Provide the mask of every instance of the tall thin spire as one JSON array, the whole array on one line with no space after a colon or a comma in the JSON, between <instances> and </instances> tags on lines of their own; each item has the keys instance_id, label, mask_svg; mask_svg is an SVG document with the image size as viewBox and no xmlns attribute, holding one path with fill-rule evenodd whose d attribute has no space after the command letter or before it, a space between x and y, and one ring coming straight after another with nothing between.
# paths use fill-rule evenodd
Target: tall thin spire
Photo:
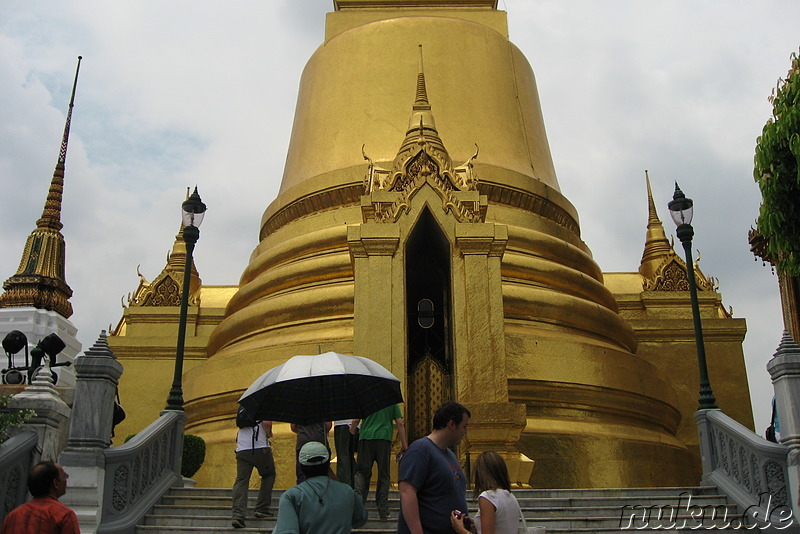
<instances>
[{"instance_id":1,"label":"tall thin spire","mask_svg":"<svg viewBox=\"0 0 800 534\"><path fill-rule=\"evenodd\" d=\"M426 85L425 81L423 61L422 44L419 44L419 64L417 81L416 99L412 108L416 111L432 110L428 99Z\"/></svg>"},{"instance_id":2,"label":"tall thin spire","mask_svg":"<svg viewBox=\"0 0 800 534\"><path fill-rule=\"evenodd\" d=\"M73 109L80 65L82 56L78 56L78 61L67 115L59 155L41 218L37 222L37 227L42 228L51 228L59 231L63 226L60 220L63 189L65 164Z\"/></svg>"},{"instance_id":3,"label":"tall thin spire","mask_svg":"<svg viewBox=\"0 0 800 534\"><path fill-rule=\"evenodd\" d=\"M80 64L82 57L78 55L78 61L63 135L59 155L41 217L36 222L36 227L27 240L17 272L3 284L4 293L0 297L0 308L30 306L57 312L67 319L72 313L72 307L69 302L72 292L65 279L65 242L62 233L61 212L66 156Z\"/></svg>"},{"instance_id":4,"label":"tall thin spire","mask_svg":"<svg viewBox=\"0 0 800 534\"><path fill-rule=\"evenodd\" d=\"M655 204L652 193L651 184L649 178L648 170L645 170L648 205L648 228L655 226L661 226L663 231L663 226L657 214Z\"/></svg>"},{"instance_id":5,"label":"tall thin spire","mask_svg":"<svg viewBox=\"0 0 800 534\"><path fill-rule=\"evenodd\" d=\"M415 97L405 139L395 160L395 164L404 159L406 152L410 151L416 153L422 145L430 145L431 149L435 150L444 155L448 159L447 168L451 168L453 163L449 161L449 156L437 131L427 92L423 61L423 46L419 44L419 61Z\"/></svg>"},{"instance_id":6,"label":"tall thin spire","mask_svg":"<svg viewBox=\"0 0 800 534\"><path fill-rule=\"evenodd\" d=\"M674 251L667 238L661 221L658 216L653 198L648 171L645 171L648 207L648 218L646 238L643 254L639 269L640 274L648 278L652 278L655 274L656 269L663 263L666 257L674 255Z\"/></svg>"}]
</instances>

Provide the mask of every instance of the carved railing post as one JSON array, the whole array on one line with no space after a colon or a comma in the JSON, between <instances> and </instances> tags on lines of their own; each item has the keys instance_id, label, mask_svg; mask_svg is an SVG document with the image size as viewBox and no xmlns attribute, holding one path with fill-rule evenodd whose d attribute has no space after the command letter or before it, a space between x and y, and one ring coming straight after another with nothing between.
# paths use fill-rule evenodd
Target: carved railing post
<instances>
[{"instance_id":1,"label":"carved railing post","mask_svg":"<svg viewBox=\"0 0 800 534\"><path fill-rule=\"evenodd\" d=\"M118 380L123 370L122 366L115 358L107 343L104 330L93 347L76 359L77 380L67 447L58 459L70 474L67 494L60 500L75 510L83 533L94 533L100 524L105 473L104 451L111 443L113 408Z\"/></svg>"},{"instance_id":2,"label":"carved railing post","mask_svg":"<svg viewBox=\"0 0 800 534\"><path fill-rule=\"evenodd\" d=\"M55 461L64 447L66 433L70 417L70 409L55 388L47 357L43 366L39 369L34 378L33 383L12 398L8 403L8 407L17 410L32 409L37 414L22 426L20 430L32 430L36 432L38 441L34 458L34 463L43 460Z\"/></svg>"},{"instance_id":3,"label":"carved railing post","mask_svg":"<svg viewBox=\"0 0 800 534\"><path fill-rule=\"evenodd\" d=\"M775 355L767 364L767 369L772 379L775 395L777 412L780 425L780 442L789 448L787 463L791 501L795 518L800 519L799 486L800 488L800 347L794 340L789 332L785 331Z\"/></svg>"}]
</instances>

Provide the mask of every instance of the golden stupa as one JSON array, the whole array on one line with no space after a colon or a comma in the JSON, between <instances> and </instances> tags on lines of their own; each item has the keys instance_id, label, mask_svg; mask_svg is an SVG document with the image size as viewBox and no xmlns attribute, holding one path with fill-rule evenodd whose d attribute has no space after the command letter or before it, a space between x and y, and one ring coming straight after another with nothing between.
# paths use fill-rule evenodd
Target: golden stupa
<instances>
[{"instance_id":1,"label":"golden stupa","mask_svg":"<svg viewBox=\"0 0 800 534\"><path fill-rule=\"evenodd\" d=\"M506 13L497 9L496 0L338 0L327 19L325 40L309 61L302 76L293 130L280 192L262 216L258 242L238 286L204 287L196 278L192 291L184 380L188 432L202 436L208 445L206 462L196 477L201 486L229 486L234 478L234 417L237 398L256 377L294 355L334 351L372 357L401 379L406 402L403 408L411 438L427 435L431 410L445 399L455 399L472 410L469 435L458 451L464 463L485 449L498 450L507 460L515 481L540 487L616 487L697 484L700 471L693 413L697 406L697 366L685 265L666 238L649 191L646 242L639 272L603 274L581 237L576 209L560 192L546 136L533 70L523 55L508 39ZM109 343L126 369L119 386L123 400L145 394L161 399L169 388L176 327L182 243L179 235L166 268L152 284L142 279ZM697 271L710 371L719 405L745 425L753 425L741 346L746 325L725 311L715 283ZM293 484L294 438L286 424L277 424L274 444L280 487ZM153 419L161 407L137 408L116 432L119 436L138 431Z\"/></svg>"}]
</instances>

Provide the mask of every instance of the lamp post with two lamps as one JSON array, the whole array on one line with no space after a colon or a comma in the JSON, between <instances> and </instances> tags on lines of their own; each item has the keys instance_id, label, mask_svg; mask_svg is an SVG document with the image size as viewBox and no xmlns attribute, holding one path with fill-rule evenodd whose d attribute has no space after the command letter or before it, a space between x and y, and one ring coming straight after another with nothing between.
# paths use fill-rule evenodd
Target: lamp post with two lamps
<instances>
[{"instance_id":1,"label":"lamp post with two lamps","mask_svg":"<svg viewBox=\"0 0 800 534\"><path fill-rule=\"evenodd\" d=\"M173 382L167 402L166 410L183 411L182 376L186 326L187 320L193 250L199 238L199 227L203 219L207 207L202 201L195 186L194 191L188 199L182 203L182 221L183 227L182 234L186 249L186 256L183 280L183 287L181 295L179 324Z\"/></svg>"},{"instance_id":2,"label":"lamp post with two lamps","mask_svg":"<svg viewBox=\"0 0 800 534\"><path fill-rule=\"evenodd\" d=\"M692 259L691 246L694 233L691 223L693 215L693 202L690 198L686 198L676 182L673 199L668 205L671 217L677 226L676 234L683 246L685 253L690 295L691 299L700 380L699 405L699 410L716 409L716 400L713 394L708 373L700 315L694 268Z\"/></svg>"},{"instance_id":3,"label":"lamp post with two lamps","mask_svg":"<svg viewBox=\"0 0 800 534\"><path fill-rule=\"evenodd\" d=\"M8 368L2 370L2 383L7 384L17 385L25 383L25 377L21 371L27 371L27 383L31 385L35 373L42 364L44 356L48 357L49 368L72 365L72 361L57 362L57 355L67 346L57 334L52 333L41 339L29 354L27 337L17 329L7 334L3 340L2 345L7 354L8 362ZM25 350L25 366L14 366L14 356L24 348ZM57 383L58 375L52 370L53 384Z\"/></svg>"}]
</instances>

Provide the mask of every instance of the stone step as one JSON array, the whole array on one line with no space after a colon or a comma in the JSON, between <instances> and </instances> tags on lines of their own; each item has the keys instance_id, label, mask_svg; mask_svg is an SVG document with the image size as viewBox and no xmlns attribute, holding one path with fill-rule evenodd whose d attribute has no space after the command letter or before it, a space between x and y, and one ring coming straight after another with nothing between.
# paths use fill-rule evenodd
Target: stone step
<instances>
[{"instance_id":1,"label":"stone step","mask_svg":"<svg viewBox=\"0 0 800 534\"><path fill-rule=\"evenodd\" d=\"M521 508L526 518L532 520L594 516L612 516L621 517L625 512L625 517L642 516L645 512L654 517L660 509L664 516L670 515L672 509L677 506L675 500L671 501L665 499L621 502L614 499L599 502L588 498L581 502L533 504L521 502ZM152 514L209 516L224 515L231 510L230 502L208 504L197 499L191 504L157 504ZM725 498L721 496L702 496L692 499L690 509L696 513L698 509L706 509L710 511L712 506L718 514L726 510L729 515L736 512L736 506L726 503ZM399 513L399 500L390 499L389 504L390 513ZM270 510L277 513L278 499L274 499ZM678 510L681 513L688 513L685 500ZM255 500L249 502L248 510L251 514L254 509ZM368 502L366 506L370 513L374 511L374 503ZM471 512L474 516L475 509L471 507Z\"/></svg>"},{"instance_id":2,"label":"stone step","mask_svg":"<svg viewBox=\"0 0 800 534\"><path fill-rule=\"evenodd\" d=\"M660 518L654 515L646 519L641 515L634 515L621 517L619 513L597 514L597 510L589 510L585 516L565 517L560 516L554 517L547 516L525 519L533 526L544 526L548 531L582 529L620 529L624 526L628 526L630 530L636 530L644 526L663 529L673 529L677 525L685 525L686 529L697 528L718 528L730 523L733 519L738 517L734 508L726 516L721 512L713 519L707 513L705 517L699 514L696 517L686 511L675 516L669 515ZM223 529L231 526L231 518L229 512L224 514L210 515L174 514L154 514L146 516L144 525L167 527L211 527ZM384 521L377 518L377 514L373 513L368 521L362 528L368 530L396 527L397 515L392 513L392 520ZM276 519L257 519L247 517L246 522L247 526L265 530L274 527Z\"/></svg>"},{"instance_id":3,"label":"stone step","mask_svg":"<svg viewBox=\"0 0 800 534\"><path fill-rule=\"evenodd\" d=\"M207 527L224 528L231 527L230 509L227 513L214 515L202 515L180 514L171 515L165 514L152 514L145 516L144 525L151 526L200 527ZM392 514L390 520L380 520L376 512L371 514L367 522L361 529L371 529L392 528L396 530L397 520L397 514ZM276 518L264 519L257 519L253 517L249 517L244 520L248 527L254 527L262 530L271 529L275 526Z\"/></svg>"},{"instance_id":4,"label":"stone step","mask_svg":"<svg viewBox=\"0 0 800 534\"><path fill-rule=\"evenodd\" d=\"M251 533L268 534L272 532L271 526L267 531L263 528L250 526L248 522L247 528L236 529L230 526L224 527L209 526L193 527L171 526L166 527L146 525L136 527L136 534L194 534L201 533L206 534L222 532ZM363 528L351 530L355 534L396 534L396 526L393 525L386 528L373 528L365 529Z\"/></svg>"},{"instance_id":5,"label":"stone step","mask_svg":"<svg viewBox=\"0 0 800 534\"><path fill-rule=\"evenodd\" d=\"M687 497L679 501L678 497L652 496L654 497L640 496L627 498L619 497L588 497L566 498L527 499L518 497L518 501L522 509L535 511L545 509L573 507L577 508L614 507L620 509L624 506L638 506L642 507L663 506L679 506L683 508L696 505L701 506L723 504L727 503L725 495L693 495L690 501Z\"/></svg>"},{"instance_id":6,"label":"stone step","mask_svg":"<svg viewBox=\"0 0 800 534\"><path fill-rule=\"evenodd\" d=\"M544 526L548 532L563 533L597 533L628 532L639 530L669 530L673 532L695 532L699 529L723 530L732 521L738 521L741 517L735 506L727 504L726 498L714 487L700 487L686 488L541 489L514 490L529 526ZM143 534L225 532L271 532L276 520L248 518L244 529L234 529L230 524L231 490L227 488L177 488L171 490L137 528L137 532ZM392 521L378 520L374 502L374 491L371 490L367 504L370 519L362 528L352 531L361 534L382 534L396 531L396 523L399 510L399 497L396 491L390 492L389 504ZM248 509L252 515L258 490L249 490ZM276 513L282 490L274 490L271 509ZM475 514L474 502L470 500L470 513Z\"/></svg>"},{"instance_id":7,"label":"stone step","mask_svg":"<svg viewBox=\"0 0 800 534\"><path fill-rule=\"evenodd\" d=\"M674 497L685 491L694 495L709 494L718 494L718 489L713 486L697 486L695 487L653 487L631 488L569 489L512 489L514 495L518 498L561 498L590 496L595 497L661 496ZM231 497L231 488L175 488L171 490L170 495L175 496L185 495L216 496ZM391 489L390 496L397 497L398 493L396 489ZM257 493L257 489L250 489L250 495L254 497ZM273 493L279 495L284 491L276 488ZM370 491L370 495L374 495L374 486Z\"/></svg>"},{"instance_id":8,"label":"stone step","mask_svg":"<svg viewBox=\"0 0 800 534\"><path fill-rule=\"evenodd\" d=\"M618 492L600 492L593 494L585 490L578 492L566 492L560 495L550 492L546 494L536 495L523 491L514 491L521 508L525 510L538 510L552 508L574 507L578 508L605 507L641 506L645 507L675 505L679 502L682 507L690 505L705 506L726 503L726 496L712 492L689 492L683 487L679 493L653 492L633 492L627 495L622 495ZM182 490L165 496L160 503L164 505L187 507L201 505L205 507L231 507L231 491L218 490L191 494ZM389 507L399 508L400 500L397 492L390 492L389 497ZM272 506L276 508L282 491L277 490L272 493ZM248 507L255 506L256 492L251 490L248 496ZM374 502L374 493L370 492L367 501L368 506ZM472 510L477 506L472 499L468 501Z\"/></svg>"}]
</instances>

